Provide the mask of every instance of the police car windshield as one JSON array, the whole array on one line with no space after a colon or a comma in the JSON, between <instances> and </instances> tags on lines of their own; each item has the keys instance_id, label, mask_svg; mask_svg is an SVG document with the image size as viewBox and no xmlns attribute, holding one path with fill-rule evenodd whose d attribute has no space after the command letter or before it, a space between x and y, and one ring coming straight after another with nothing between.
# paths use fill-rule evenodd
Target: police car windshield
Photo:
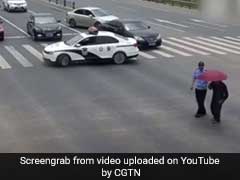
<instances>
[{"instance_id":1,"label":"police car windshield","mask_svg":"<svg viewBox=\"0 0 240 180\"><path fill-rule=\"evenodd\" d=\"M67 45L71 45L70 46L74 45L79 42L79 41L83 39L83 36L79 35L76 36L68 40L67 40L63 42Z\"/></svg>"},{"instance_id":2,"label":"police car windshield","mask_svg":"<svg viewBox=\"0 0 240 180\"><path fill-rule=\"evenodd\" d=\"M35 18L35 22L38 24L46 24L53 23L57 23L56 19L54 17L50 17L46 16L48 17L37 17Z\"/></svg>"},{"instance_id":3,"label":"police car windshield","mask_svg":"<svg viewBox=\"0 0 240 180\"><path fill-rule=\"evenodd\" d=\"M141 22L129 22L124 24L126 29L129 31L143 30L147 29L147 26Z\"/></svg>"},{"instance_id":4,"label":"police car windshield","mask_svg":"<svg viewBox=\"0 0 240 180\"><path fill-rule=\"evenodd\" d=\"M91 11L93 12L93 14L97 17L110 16L108 15L110 14L105 11L101 9L95 9Z\"/></svg>"}]
</instances>

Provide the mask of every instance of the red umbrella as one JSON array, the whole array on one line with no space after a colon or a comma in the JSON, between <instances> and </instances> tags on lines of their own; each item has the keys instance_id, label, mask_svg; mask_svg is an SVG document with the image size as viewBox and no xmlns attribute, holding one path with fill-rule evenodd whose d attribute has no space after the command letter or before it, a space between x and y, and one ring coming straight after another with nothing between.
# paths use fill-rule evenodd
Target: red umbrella
<instances>
[{"instance_id":1,"label":"red umbrella","mask_svg":"<svg viewBox=\"0 0 240 180\"><path fill-rule=\"evenodd\" d=\"M220 81L225 80L227 79L227 75L225 73L218 70L207 70L207 71L203 73L203 74L198 77L198 79L202 80L211 81Z\"/></svg>"}]
</instances>

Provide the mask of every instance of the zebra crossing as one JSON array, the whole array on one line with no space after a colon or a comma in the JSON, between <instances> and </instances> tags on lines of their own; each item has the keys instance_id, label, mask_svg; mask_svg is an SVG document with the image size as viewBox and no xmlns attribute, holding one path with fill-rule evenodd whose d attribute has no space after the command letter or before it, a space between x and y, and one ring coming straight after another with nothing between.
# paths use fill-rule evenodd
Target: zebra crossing
<instances>
[{"instance_id":1,"label":"zebra crossing","mask_svg":"<svg viewBox=\"0 0 240 180\"><path fill-rule=\"evenodd\" d=\"M180 56L187 57L191 57L197 55L206 56L215 55L213 54L220 55L225 55L229 53L236 54L240 54L240 36L234 37L227 36L221 37L212 36L208 37L203 37L197 36L199 37L167 37L163 39L163 43L160 48L147 51L140 51L139 54L140 59L151 60L155 59L160 61L164 58L176 58ZM36 45L26 44L21 44L20 46L12 45L4 45L0 47L0 65L1 69L9 69L13 68L11 62L8 62L9 59L13 60L18 63L23 67L29 68L34 67L37 61L40 65L43 61L41 51L49 44L45 43L41 43ZM25 54L27 53L30 54L32 58L27 58L30 56ZM6 54L8 54L6 58Z\"/></svg>"}]
</instances>

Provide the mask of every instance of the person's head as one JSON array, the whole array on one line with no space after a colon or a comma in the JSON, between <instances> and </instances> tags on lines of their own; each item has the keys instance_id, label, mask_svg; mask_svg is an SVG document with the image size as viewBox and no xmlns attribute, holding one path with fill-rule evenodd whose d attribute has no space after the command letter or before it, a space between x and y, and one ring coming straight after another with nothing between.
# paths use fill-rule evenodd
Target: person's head
<instances>
[{"instance_id":1,"label":"person's head","mask_svg":"<svg viewBox=\"0 0 240 180\"><path fill-rule=\"evenodd\" d=\"M204 65L205 65L203 61L200 61L198 64L198 68L201 70L199 71L203 71L204 67Z\"/></svg>"}]
</instances>

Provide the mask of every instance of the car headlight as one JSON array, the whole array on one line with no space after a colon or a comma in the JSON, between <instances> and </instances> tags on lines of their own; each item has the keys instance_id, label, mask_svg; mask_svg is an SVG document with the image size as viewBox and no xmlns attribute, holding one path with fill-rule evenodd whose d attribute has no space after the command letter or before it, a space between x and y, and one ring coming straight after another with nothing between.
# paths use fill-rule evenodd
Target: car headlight
<instances>
[{"instance_id":1,"label":"car headlight","mask_svg":"<svg viewBox=\"0 0 240 180\"><path fill-rule=\"evenodd\" d=\"M142 37L138 36L134 36L134 38L138 41L144 41L144 39Z\"/></svg>"},{"instance_id":2,"label":"car headlight","mask_svg":"<svg viewBox=\"0 0 240 180\"><path fill-rule=\"evenodd\" d=\"M161 35L160 33L157 37L157 39L161 39Z\"/></svg>"}]
</instances>

